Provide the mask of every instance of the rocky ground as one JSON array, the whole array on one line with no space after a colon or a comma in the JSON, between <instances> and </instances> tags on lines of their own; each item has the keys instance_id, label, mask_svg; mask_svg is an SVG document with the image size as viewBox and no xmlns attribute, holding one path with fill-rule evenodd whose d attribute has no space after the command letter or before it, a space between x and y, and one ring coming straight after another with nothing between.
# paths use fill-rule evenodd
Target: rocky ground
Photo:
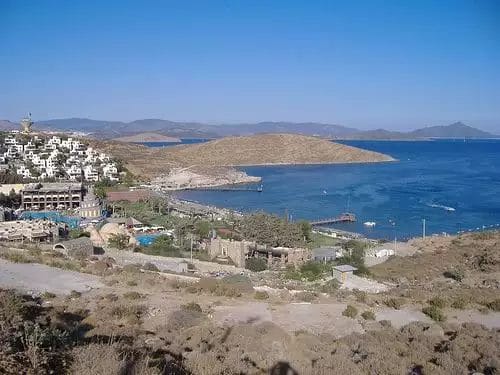
<instances>
[{"instance_id":1,"label":"rocky ground","mask_svg":"<svg viewBox=\"0 0 500 375\"><path fill-rule=\"evenodd\" d=\"M498 278L498 234L455 237L445 241L424 242L414 255L403 258L395 257L371 269L378 280L393 283L391 289L377 293L342 289L316 290L303 283L303 290L289 290L284 287L272 288L265 285L267 278L249 273L250 278L238 274L223 278L192 278L141 270L158 257L151 257L147 263L121 260L118 254L107 253L102 258L79 263L82 272L60 270L61 266L73 268L73 263L58 263L58 268L20 263L21 257L11 255L11 262L0 261L0 276L16 268L16 273L0 279L0 287L41 292L42 299L35 303L40 308L39 317L50 316L50 323L39 323L47 330L55 324L80 338L59 352L68 358L60 373L97 374L119 373L126 366L141 374L261 374L290 367L301 374L330 374L334 373L371 374L449 374L480 372L494 375L500 368L500 308L498 300L498 285L490 282ZM34 355L21 345L15 357L0 349L0 364L9 363L15 373L26 366L38 366L35 360L17 361ZM459 281L442 275L460 265L463 275L452 273ZM5 296L0 301L0 313L13 303ZM82 283L93 286L82 293L77 292L76 285ZM16 286L5 282L13 277L23 279ZM36 355L49 354L41 343ZM34 276L40 270L44 283ZM465 301L457 299L470 294L472 298ZM203 262L197 262L196 267L204 267Z\"/></svg>"},{"instance_id":2,"label":"rocky ground","mask_svg":"<svg viewBox=\"0 0 500 375\"><path fill-rule=\"evenodd\" d=\"M245 172L230 168L211 168L191 166L186 168L172 168L168 174L159 176L152 180L152 184L153 188L157 187L163 190L177 190L219 186L239 184L244 184L257 183L261 181L260 177L249 176Z\"/></svg>"}]
</instances>

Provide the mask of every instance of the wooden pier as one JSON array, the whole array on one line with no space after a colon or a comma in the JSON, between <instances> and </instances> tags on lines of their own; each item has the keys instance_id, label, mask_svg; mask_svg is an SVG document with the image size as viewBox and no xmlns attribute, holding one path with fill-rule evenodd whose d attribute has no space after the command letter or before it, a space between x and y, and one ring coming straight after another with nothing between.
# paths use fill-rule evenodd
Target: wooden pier
<instances>
[{"instance_id":1,"label":"wooden pier","mask_svg":"<svg viewBox=\"0 0 500 375\"><path fill-rule=\"evenodd\" d=\"M260 185L256 187L229 187L225 186L215 187L206 187L188 188L184 190L199 191L209 191L230 192L263 192L263 185Z\"/></svg>"},{"instance_id":2,"label":"wooden pier","mask_svg":"<svg viewBox=\"0 0 500 375\"><path fill-rule=\"evenodd\" d=\"M313 226L324 225L340 223L351 222L356 222L356 217L354 214L350 213L343 213L337 217L321 219L315 221L311 221L310 224Z\"/></svg>"}]
</instances>

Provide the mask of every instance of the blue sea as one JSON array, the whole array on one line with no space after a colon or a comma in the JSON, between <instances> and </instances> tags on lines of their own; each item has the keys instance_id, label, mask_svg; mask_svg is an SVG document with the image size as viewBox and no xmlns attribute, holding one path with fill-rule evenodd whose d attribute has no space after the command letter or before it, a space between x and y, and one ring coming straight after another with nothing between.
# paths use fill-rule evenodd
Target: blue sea
<instances>
[{"instance_id":1,"label":"blue sea","mask_svg":"<svg viewBox=\"0 0 500 375\"><path fill-rule=\"evenodd\" d=\"M263 177L264 192L223 192L191 191L178 193L181 198L247 212L262 210L280 215L288 214L294 220L304 219L313 220L334 216L347 211L356 214L358 221L354 223L334 225L335 228L362 233L372 238L405 239L422 234L422 219L426 220L427 234L450 233L487 228L500 228L500 140L436 140L432 141L343 141L343 143L391 155L399 161L385 163L300 166L285 166L247 167L243 168L248 174ZM373 228L366 227L363 223L368 221L377 223Z\"/></svg>"},{"instance_id":2,"label":"blue sea","mask_svg":"<svg viewBox=\"0 0 500 375\"><path fill-rule=\"evenodd\" d=\"M149 147L168 147L183 144L193 144L206 142L210 140L211 139L195 138L188 138L184 139L181 139L181 142L138 142L136 143L142 144Z\"/></svg>"}]
</instances>

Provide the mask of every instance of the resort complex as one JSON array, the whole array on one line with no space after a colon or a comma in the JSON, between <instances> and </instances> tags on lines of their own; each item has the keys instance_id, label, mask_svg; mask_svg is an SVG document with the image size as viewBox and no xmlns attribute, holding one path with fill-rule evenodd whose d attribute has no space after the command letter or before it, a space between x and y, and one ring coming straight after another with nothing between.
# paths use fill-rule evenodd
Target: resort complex
<instances>
[{"instance_id":1,"label":"resort complex","mask_svg":"<svg viewBox=\"0 0 500 375\"><path fill-rule=\"evenodd\" d=\"M110 156L96 150L81 140L69 136L51 135L33 135L29 133L16 133L4 134L0 140L0 170L12 172L27 179L43 181L49 179L67 179L73 181L86 181L95 182L105 179L112 181L119 181L119 173L116 162L112 160Z\"/></svg>"}]
</instances>

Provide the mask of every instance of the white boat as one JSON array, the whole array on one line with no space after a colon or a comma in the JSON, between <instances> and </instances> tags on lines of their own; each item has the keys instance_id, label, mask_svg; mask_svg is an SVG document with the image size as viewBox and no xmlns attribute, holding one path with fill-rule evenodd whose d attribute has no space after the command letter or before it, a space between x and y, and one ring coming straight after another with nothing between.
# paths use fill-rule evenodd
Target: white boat
<instances>
[{"instance_id":1,"label":"white boat","mask_svg":"<svg viewBox=\"0 0 500 375\"><path fill-rule=\"evenodd\" d=\"M376 224L376 222L366 221L368 222L365 222L362 224L368 227L374 227Z\"/></svg>"}]
</instances>

